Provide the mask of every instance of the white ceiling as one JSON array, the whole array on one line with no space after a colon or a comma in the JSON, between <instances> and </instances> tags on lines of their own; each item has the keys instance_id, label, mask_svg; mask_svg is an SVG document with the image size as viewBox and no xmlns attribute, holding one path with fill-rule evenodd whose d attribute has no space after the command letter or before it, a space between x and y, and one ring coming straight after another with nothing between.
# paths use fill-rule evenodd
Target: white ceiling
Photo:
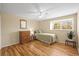
<instances>
[{"instance_id":1,"label":"white ceiling","mask_svg":"<svg viewBox=\"0 0 79 59\"><path fill-rule=\"evenodd\" d=\"M71 14L77 12L77 11L79 8L79 4L75 3L69 3L71 4L65 3L24 3L26 4L22 3L8 3L10 4L5 3L3 5L2 3L2 7L1 9L0 7L0 11L2 8L2 13L3 12L6 12L16 14L18 16L24 17L35 20L42 20L50 18L59 17L59 16ZM1 7L1 4L0 5Z\"/></svg>"}]
</instances>

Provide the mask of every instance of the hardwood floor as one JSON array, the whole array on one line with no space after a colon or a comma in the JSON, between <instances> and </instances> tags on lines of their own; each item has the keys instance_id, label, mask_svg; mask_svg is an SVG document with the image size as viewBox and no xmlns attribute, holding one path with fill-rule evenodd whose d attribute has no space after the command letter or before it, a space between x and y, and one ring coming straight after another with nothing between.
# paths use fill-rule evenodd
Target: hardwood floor
<instances>
[{"instance_id":1,"label":"hardwood floor","mask_svg":"<svg viewBox=\"0 0 79 59\"><path fill-rule=\"evenodd\" d=\"M51 45L48 45L42 42L35 40L34 41L24 44L20 45L22 44L18 44L10 46L3 48L0 50L1 54L1 56L78 56L77 50L76 49L71 47L72 46L65 46L64 44L60 43L55 43Z\"/></svg>"}]
</instances>

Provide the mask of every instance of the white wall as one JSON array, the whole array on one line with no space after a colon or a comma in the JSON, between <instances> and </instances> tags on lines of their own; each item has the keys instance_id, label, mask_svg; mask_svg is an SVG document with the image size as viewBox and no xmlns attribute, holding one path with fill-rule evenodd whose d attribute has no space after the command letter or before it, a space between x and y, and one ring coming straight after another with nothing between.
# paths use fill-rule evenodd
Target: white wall
<instances>
[{"instance_id":1,"label":"white wall","mask_svg":"<svg viewBox=\"0 0 79 59\"><path fill-rule=\"evenodd\" d=\"M78 54L79 52L79 12L78 10L77 17L77 28L78 40Z\"/></svg>"},{"instance_id":2,"label":"white wall","mask_svg":"<svg viewBox=\"0 0 79 59\"><path fill-rule=\"evenodd\" d=\"M1 48L1 13L0 15L0 50ZM0 3L0 5L0 13L2 8Z\"/></svg>"},{"instance_id":3,"label":"white wall","mask_svg":"<svg viewBox=\"0 0 79 59\"><path fill-rule=\"evenodd\" d=\"M0 16L0 50L1 48L1 14Z\"/></svg>"},{"instance_id":4,"label":"white wall","mask_svg":"<svg viewBox=\"0 0 79 59\"><path fill-rule=\"evenodd\" d=\"M40 30L44 32L53 33L55 33L57 35L58 41L59 42L64 43L67 38L68 40L67 35L67 33L72 30L50 30L50 21L57 20L66 19L64 18L69 18L73 17L74 19L74 30L77 35L77 31L76 33L77 29L77 23L76 14L73 15L71 15L60 17L53 19L41 21L40 21L39 25L40 23ZM75 40L77 41L77 38L76 40L77 36L76 34Z\"/></svg>"},{"instance_id":5,"label":"white wall","mask_svg":"<svg viewBox=\"0 0 79 59\"><path fill-rule=\"evenodd\" d=\"M33 30L38 29L38 26L35 24L39 23L37 21L29 20L25 18L21 17L17 17L16 15L6 13L2 13L2 19L1 23L2 23L1 27L2 31L2 39L1 43L2 47L3 47L15 44L19 43L19 30L23 30L24 29L20 29L20 19L24 19L27 20L27 29L24 30L29 30L31 27Z\"/></svg>"}]
</instances>

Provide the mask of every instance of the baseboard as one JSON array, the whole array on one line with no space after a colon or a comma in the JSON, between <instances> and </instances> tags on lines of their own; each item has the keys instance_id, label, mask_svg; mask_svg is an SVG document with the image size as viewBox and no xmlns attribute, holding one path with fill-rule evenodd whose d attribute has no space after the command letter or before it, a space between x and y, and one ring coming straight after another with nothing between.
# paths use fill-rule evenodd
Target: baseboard
<instances>
[{"instance_id":1,"label":"baseboard","mask_svg":"<svg viewBox=\"0 0 79 59\"><path fill-rule=\"evenodd\" d=\"M1 49L8 46L14 45L20 43L18 42L10 44L2 46L1 45Z\"/></svg>"},{"instance_id":2,"label":"baseboard","mask_svg":"<svg viewBox=\"0 0 79 59\"><path fill-rule=\"evenodd\" d=\"M60 43L64 43L66 42L60 41L57 42Z\"/></svg>"}]
</instances>

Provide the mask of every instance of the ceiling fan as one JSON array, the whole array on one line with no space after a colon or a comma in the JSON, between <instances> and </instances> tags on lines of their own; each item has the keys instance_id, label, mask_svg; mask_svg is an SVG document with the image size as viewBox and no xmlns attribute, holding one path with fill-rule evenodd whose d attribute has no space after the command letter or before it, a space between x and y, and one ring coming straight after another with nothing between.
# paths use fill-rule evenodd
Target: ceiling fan
<instances>
[{"instance_id":1,"label":"ceiling fan","mask_svg":"<svg viewBox=\"0 0 79 59\"><path fill-rule=\"evenodd\" d=\"M38 17L41 18L45 15L49 14L48 13L47 11L52 10L54 8L50 8L45 10L41 10L39 5L37 4L35 4L35 7L38 12L39 12Z\"/></svg>"}]
</instances>

